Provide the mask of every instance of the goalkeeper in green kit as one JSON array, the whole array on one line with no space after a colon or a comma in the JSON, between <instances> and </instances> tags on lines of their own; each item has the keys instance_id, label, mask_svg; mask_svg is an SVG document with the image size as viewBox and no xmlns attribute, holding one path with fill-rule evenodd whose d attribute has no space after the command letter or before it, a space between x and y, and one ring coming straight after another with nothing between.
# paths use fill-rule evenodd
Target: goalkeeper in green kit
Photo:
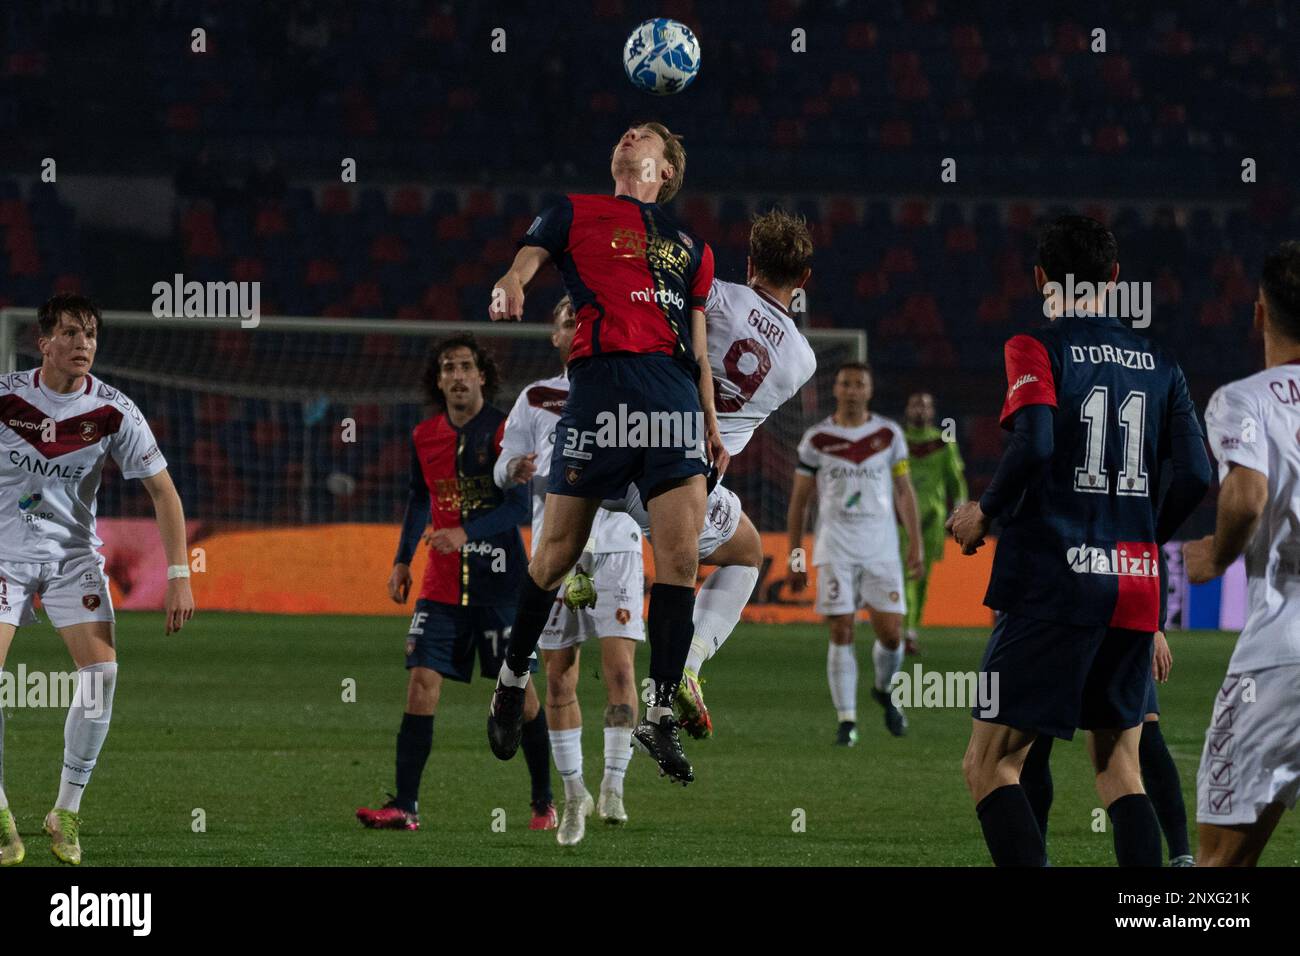
<instances>
[{"instance_id":1,"label":"goalkeeper in green kit","mask_svg":"<svg viewBox=\"0 0 1300 956\"><path fill-rule=\"evenodd\" d=\"M955 442L945 440L942 432L935 425L935 409L933 395L918 391L910 396L906 405L904 435L908 445L912 479L917 501L923 541L923 573L918 577L905 579L906 615L904 631L906 654L919 654L917 631L922 615L932 563L942 559L945 541L945 522L952 509L968 499L963 463ZM905 529L900 525L900 547L905 555L909 544Z\"/></svg>"}]
</instances>

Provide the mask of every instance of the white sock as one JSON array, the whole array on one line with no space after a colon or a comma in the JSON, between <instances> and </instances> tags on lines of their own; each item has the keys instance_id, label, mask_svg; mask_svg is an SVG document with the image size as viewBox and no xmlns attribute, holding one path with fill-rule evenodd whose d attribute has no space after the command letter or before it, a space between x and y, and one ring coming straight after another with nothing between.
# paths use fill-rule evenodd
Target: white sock
<instances>
[{"instance_id":1,"label":"white sock","mask_svg":"<svg viewBox=\"0 0 1300 956\"><path fill-rule=\"evenodd\" d=\"M109 730L118 666L115 662L104 662L79 669L74 697L65 724L65 748L61 781L55 807L79 813L81 800Z\"/></svg>"},{"instance_id":2,"label":"white sock","mask_svg":"<svg viewBox=\"0 0 1300 956\"><path fill-rule=\"evenodd\" d=\"M566 730L549 730L549 736L554 763L563 783L566 800L580 798L585 789L583 778L583 758L581 744L582 727Z\"/></svg>"},{"instance_id":3,"label":"white sock","mask_svg":"<svg viewBox=\"0 0 1300 956\"><path fill-rule=\"evenodd\" d=\"M697 633L692 642L685 666L685 670L698 674L703 662L709 658L711 649L710 644Z\"/></svg>"},{"instance_id":4,"label":"white sock","mask_svg":"<svg viewBox=\"0 0 1300 956\"><path fill-rule=\"evenodd\" d=\"M0 810L7 809L8 805L7 797L5 793L3 785L4 777L4 740L5 720L3 708L4 707L0 706ZM3 668L0 668L0 682L3 678Z\"/></svg>"},{"instance_id":5,"label":"white sock","mask_svg":"<svg viewBox=\"0 0 1300 956\"><path fill-rule=\"evenodd\" d=\"M696 597L693 615L695 638L686 666L697 674L703 662L715 655L737 626L758 578L758 569L750 566L726 566L717 568L703 583ZM697 641L703 654L697 658Z\"/></svg>"},{"instance_id":6,"label":"white sock","mask_svg":"<svg viewBox=\"0 0 1300 956\"><path fill-rule=\"evenodd\" d=\"M842 645L830 643L827 662L827 673L833 705L836 709L839 721L856 722L856 693L858 677L858 668L854 644Z\"/></svg>"},{"instance_id":7,"label":"white sock","mask_svg":"<svg viewBox=\"0 0 1300 956\"><path fill-rule=\"evenodd\" d=\"M602 791L613 791L621 796L627 768L633 753L631 741L632 727L604 727L604 775L601 786Z\"/></svg>"},{"instance_id":8,"label":"white sock","mask_svg":"<svg viewBox=\"0 0 1300 956\"><path fill-rule=\"evenodd\" d=\"M901 640L895 649L891 650L886 647L877 639L873 644L872 657L875 674L875 688L880 691L889 691L893 676L901 667L903 662L905 649Z\"/></svg>"},{"instance_id":9,"label":"white sock","mask_svg":"<svg viewBox=\"0 0 1300 956\"><path fill-rule=\"evenodd\" d=\"M508 664L503 664L499 672L499 681L502 685L507 686L521 688L525 688L529 680L530 672L526 670L522 675L516 675Z\"/></svg>"}]
</instances>

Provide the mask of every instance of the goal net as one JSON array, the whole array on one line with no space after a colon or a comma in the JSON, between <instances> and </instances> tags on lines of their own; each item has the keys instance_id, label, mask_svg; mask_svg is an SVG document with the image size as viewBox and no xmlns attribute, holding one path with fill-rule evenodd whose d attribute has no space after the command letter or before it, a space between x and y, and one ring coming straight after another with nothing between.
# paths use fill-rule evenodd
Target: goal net
<instances>
[{"instance_id":1,"label":"goal net","mask_svg":"<svg viewBox=\"0 0 1300 956\"><path fill-rule=\"evenodd\" d=\"M557 373L559 365L547 325L266 317L253 329L240 328L238 319L159 318L147 313L107 312L93 373L134 399L154 429L190 518L222 526L281 526L325 523L399 521L406 501L411 430L426 414L420 377L431 342L454 333L471 332L492 349L503 379L494 404L507 411L524 385ZM727 480L760 530L783 529L797 442L803 430L830 410L833 371L840 362L866 358L865 333L846 330L811 330L808 334L820 364L812 383L770 418L731 467ZM0 373L39 366L34 309L7 309L0 313ZM99 515L118 517L151 517L151 504L139 483L106 480L101 488Z\"/></svg>"}]
</instances>

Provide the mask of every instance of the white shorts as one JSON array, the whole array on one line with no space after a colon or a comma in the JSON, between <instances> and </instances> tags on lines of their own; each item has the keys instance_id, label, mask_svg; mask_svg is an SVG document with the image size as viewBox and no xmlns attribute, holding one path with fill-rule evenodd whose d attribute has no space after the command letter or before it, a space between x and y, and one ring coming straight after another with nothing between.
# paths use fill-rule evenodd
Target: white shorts
<instances>
[{"instance_id":1,"label":"white shorts","mask_svg":"<svg viewBox=\"0 0 1300 956\"><path fill-rule=\"evenodd\" d=\"M1197 776L1197 823L1230 826L1255 823L1269 803L1280 802L1288 809L1294 809L1300 790L1300 664L1287 664L1260 670L1227 675L1217 694Z\"/></svg>"},{"instance_id":2,"label":"white shorts","mask_svg":"<svg viewBox=\"0 0 1300 956\"><path fill-rule=\"evenodd\" d=\"M737 531L742 514L741 502L737 495L720 484L716 484L707 499L705 521L698 540L698 559L703 561L719 548L731 540ZM631 485L625 498L605 501L602 506L608 510L627 513L637 522L646 538L650 538L649 516L635 485Z\"/></svg>"},{"instance_id":3,"label":"white shorts","mask_svg":"<svg viewBox=\"0 0 1300 956\"><path fill-rule=\"evenodd\" d=\"M822 616L852 614L864 606L878 612L904 614L906 610L902 563L895 557L868 565L852 564L826 564L817 566L817 594L814 611Z\"/></svg>"},{"instance_id":4,"label":"white shorts","mask_svg":"<svg viewBox=\"0 0 1300 956\"><path fill-rule=\"evenodd\" d=\"M600 553L594 556L593 579L597 595L596 607L574 612L563 603L564 587L557 593L553 611L539 639L538 647L544 650L556 650L579 644L592 637L621 637L644 642L645 634L642 613L644 594L644 575L642 555L639 551Z\"/></svg>"},{"instance_id":5,"label":"white shorts","mask_svg":"<svg viewBox=\"0 0 1300 956\"><path fill-rule=\"evenodd\" d=\"M22 626L38 621L34 606L34 597L39 594L44 610L55 629L90 622L113 622L114 618L108 578L104 571L105 559L100 553L89 552L59 562L29 563L0 562L0 623Z\"/></svg>"}]
</instances>

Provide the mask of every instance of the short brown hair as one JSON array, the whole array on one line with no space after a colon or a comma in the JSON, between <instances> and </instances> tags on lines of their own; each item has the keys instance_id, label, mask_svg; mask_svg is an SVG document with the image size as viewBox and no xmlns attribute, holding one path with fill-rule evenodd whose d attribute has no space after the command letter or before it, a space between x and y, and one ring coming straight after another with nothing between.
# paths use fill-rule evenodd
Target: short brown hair
<instances>
[{"instance_id":1,"label":"short brown hair","mask_svg":"<svg viewBox=\"0 0 1300 956\"><path fill-rule=\"evenodd\" d=\"M673 168L673 176L661 186L655 202L662 204L670 202L680 190L683 183L686 160L686 153L682 143L682 137L671 132L666 126L656 121L647 121L632 124L634 128L651 130L662 139L664 159Z\"/></svg>"},{"instance_id":2,"label":"short brown hair","mask_svg":"<svg viewBox=\"0 0 1300 956\"><path fill-rule=\"evenodd\" d=\"M755 272L781 287L788 287L799 281L808 267L813 253L812 238L804 218L791 216L779 208L775 208L754 218L749 239L749 253Z\"/></svg>"},{"instance_id":3,"label":"short brown hair","mask_svg":"<svg viewBox=\"0 0 1300 956\"><path fill-rule=\"evenodd\" d=\"M567 309L575 311L572 298L567 292L553 307L552 314L552 321L559 320L563 312Z\"/></svg>"},{"instance_id":4,"label":"short brown hair","mask_svg":"<svg viewBox=\"0 0 1300 956\"><path fill-rule=\"evenodd\" d=\"M66 314L72 319L81 323L83 327L93 326L96 336L102 327L102 317L99 309L91 299L75 293L66 292L57 294L41 305L38 311L38 324L41 336L50 336L59 323L61 316Z\"/></svg>"}]
</instances>

